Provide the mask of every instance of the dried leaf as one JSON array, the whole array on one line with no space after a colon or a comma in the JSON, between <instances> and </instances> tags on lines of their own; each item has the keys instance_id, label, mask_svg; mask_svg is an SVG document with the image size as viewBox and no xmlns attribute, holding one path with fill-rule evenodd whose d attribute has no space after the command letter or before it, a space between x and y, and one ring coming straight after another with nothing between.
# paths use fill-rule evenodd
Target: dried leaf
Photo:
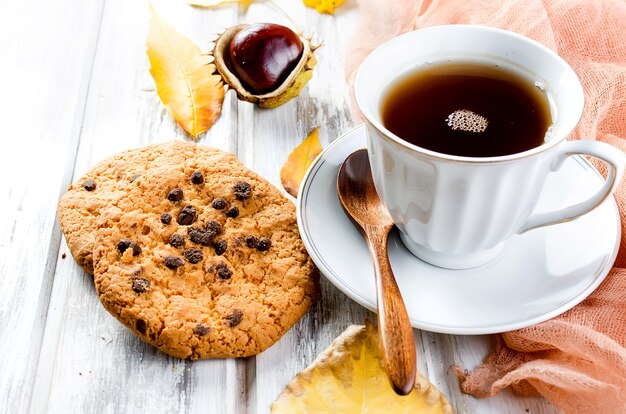
<instances>
[{"instance_id":1,"label":"dried leaf","mask_svg":"<svg viewBox=\"0 0 626 414\"><path fill-rule=\"evenodd\" d=\"M304 4L308 7L315 8L319 13L323 13L334 14L335 9L341 5L345 0L303 0Z\"/></svg>"},{"instance_id":2,"label":"dried leaf","mask_svg":"<svg viewBox=\"0 0 626 414\"><path fill-rule=\"evenodd\" d=\"M214 75L215 69L214 65L210 63L210 57L202 53L200 49L187 38L179 33L161 19L151 6L152 15L147 43L147 52L150 62L150 72L155 81L158 95L180 126L194 138L206 131L214 124L220 113L224 95L224 90L220 75Z\"/></svg>"},{"instance_id":3,"label":"dried leaf","mask_svg":"<svg viewBox=\"0 0 626 414\"><path fill-rule=\"evenodd\" d=\"M322 150L321 145L319 141L318 134L319 127L313 130L307 137L307 138L298 145L289 156L282 168L280 175L282 184L286 191L293 196L297 197L299 186L306 172L313 161Z\"/></svg>"},{"instance_id":4,"label":"dried leaf","mask_svg":"<svg viewBox=\"0 0 626 414\"><path fill-rule=\"evenodd\" d=\"M189 0L188 4L195 7L210 8L214 8L234 4L238 4L245 10L249 9L247 8L256 0Z\"/></svg>"},{"instance_id":5,"label":"dried leaf","mask_svg":"<svg viewBox=\"0 0 626 414\"><path fill-rule=\"evenodd\" d=\"M418 372L414 389L408 396L399 396L394 392L383 368L382 356L378 346L378 336L375 328L368 321L365 326L351 326L340 336L308 367L295 377L271 407L271 414L326 413L430 413L452 413L452 409L444 395L431 384Z\"/></svg>"}]
</instances>

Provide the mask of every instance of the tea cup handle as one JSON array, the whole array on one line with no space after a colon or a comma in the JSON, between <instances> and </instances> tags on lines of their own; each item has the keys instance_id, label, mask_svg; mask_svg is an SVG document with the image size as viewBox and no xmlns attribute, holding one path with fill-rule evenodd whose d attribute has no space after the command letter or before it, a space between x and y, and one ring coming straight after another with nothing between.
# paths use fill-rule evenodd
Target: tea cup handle
<instances>
[{"instance_id":1,"label":"tea cup handle","mask_svg":"<svg viewBox=\"0 0 626 414\"><path fill-rule=\"evenodd\" d=\"M611 195L619 183L624 170L626 159L625 154L620 150L610 145L596 141L569 141L561 144L551 166L551 171L556 171L560 168L567 157L579 154L592 156L600 159L608 164L609 168L606 181L603 185L593 196L586 200L577 204L555 211L544 213L536 213L532 215L518 233L523 233L529 230L536 228L569 221L589 212L600 205L607 197Z\"/></svg>"}]
</instances>

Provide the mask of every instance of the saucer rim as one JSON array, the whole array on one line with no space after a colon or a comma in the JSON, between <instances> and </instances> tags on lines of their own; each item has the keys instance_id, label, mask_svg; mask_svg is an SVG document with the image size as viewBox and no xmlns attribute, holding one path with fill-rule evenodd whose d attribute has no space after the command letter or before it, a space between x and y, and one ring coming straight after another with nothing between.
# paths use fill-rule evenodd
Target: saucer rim
<instances>
[{"instance_id":1,"label":"saucer rim","mask_svg":"<svg viewBox=\"0 0 626 414\"><path fill-rule=\"evenodd\" d=\"M540 313L529 318L503 323L492 324L488 325L484 324L471 326L449 326L430 323L409 317L412 327L418 329L444 334L477 335L500 333L523 328L540 323L559 315L577 305L590 295L602 282L610 272L617 256L621 239L621 226L617 225L615 239L611 253L597 269L596 274L587 287L574 296L565 300L551 309ZM326 161L326 157L339 143L360 132L365 133L365 124L361 124L338 137L332 142L317 156L304 176L300 187L296 204L297 221L303 243L310 256L322 274L336 287L353 300L372 312L377 312L376 303L363 296L354 290L326 264L310 238L303 212L307 199L305 195L310 186L313 177ZM588 160L580 156L573 156L587 170L603 180L602 176ZM617 223L620 223L619 211L615 199L611 196L610 201ZM360 148L354 148L355 152ZM426 263L429 267L433 265Z\"/></svg>"}]
</instances>

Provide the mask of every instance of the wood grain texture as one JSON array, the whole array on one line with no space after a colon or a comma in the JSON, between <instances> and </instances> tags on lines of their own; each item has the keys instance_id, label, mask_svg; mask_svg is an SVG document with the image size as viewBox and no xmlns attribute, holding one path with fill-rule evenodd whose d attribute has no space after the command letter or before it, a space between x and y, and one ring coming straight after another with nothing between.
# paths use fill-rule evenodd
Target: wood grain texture
<instances>
[{"instance_id":1,"label":"wood grain texture","mask_svg":"<svg viewBox=\"0 0 626 414\"><path fill-rule=\"evenodd\" d=\"M60 308L48 318L44 341L54 353L54 363L39 366L35 394L48 397L39 399L35 412L46 409L54 413L69 407L71 412L118 412L144 410L154 412L184 412L193 408L216 412L237 412L239 397L236 385L239 377L236 360L215 360L196 363L169 358L148 346L124 328L102 308L95 293L90 276L77 270L72 278L68 278L68 268L75 268L70 259L58 264L50 307ZM143 2L125 2L120 0L106 2L97 46L74 176L75 180L92 165L104 157L122 150L173 139L186 139L157 98L148 68L145 46L148 23L148 4ZM169 22L206 49L217 25L236 21L236 10L230 8L209 14L196 11L179 2L154 2L155 8ZM228 131L232 114L224 114L219 123L203 139L222 149L232 151ZM203 390L217 390L215 394L205 394Z\"/></svg>"},{"instance_id":2,"label":"wood grain texture","mask_svg":"<svg viewBox=\"0 0 626 414\"><path fill-rule=\"evenodd\" d=\"M183 361L170 358L137 339L103 309L95 294L92 279L72 261L55 218L57 200L70 182L78 178L97 161L122 150L174 139L187 139L159 101L149 72L145 48L149 11L147 2L116 0L93 0L88 2L23 0L19 2L0 1L0 116L5 148L0 154L0 192L4 197L0 225L0 412L69 412L90 413L151 412L264 413L294 375L313 361L347 326L376 316L362 308L322 278L320 300L280 341L259 356L245 359ZM343 75L343 56L358 15L354 1L348 0L334 16L322 15L294 0L276 0L306 35L313 35L314 43L324 43L317 53L319 62L312 79L299 97L274 110L262 110L227 94L220 119L199 142L233 152L247 165L279 187L279 170L289 153L317 125L323 146L355 126L350 115L350 101ZM507 392L492 399L478 400L461 393L455 375L448 369L454 363L473 369L492 346L490 338L449 336L414 330L418 368L447 395L458 413L554 413L558 411L541 399L518 398ZM193 9L180 0L153 0L154 7L166 21L207 50L215 34L238 22L266 21L289 24L289 20L269 5L253 4L245 14L234 5L216 10Z\"/></svg>"}]
</instances>

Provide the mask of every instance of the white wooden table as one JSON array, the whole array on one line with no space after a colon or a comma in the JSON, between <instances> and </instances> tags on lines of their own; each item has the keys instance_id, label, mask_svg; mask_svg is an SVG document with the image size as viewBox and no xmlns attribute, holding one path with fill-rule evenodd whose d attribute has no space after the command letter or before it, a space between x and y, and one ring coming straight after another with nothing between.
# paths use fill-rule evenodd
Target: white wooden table
<instances>
[{"instance_id":1,"label":"white wooden table","mask_svg":"<svg viewBox=\"0 0 626 414\"><path fill-rule=\"evenodd\" d=\"M347 326L373 316L323 279L321 301L277 343L259 356L243 359L188 361L170 358L139 340L105 311L95 294L92 278L78 267L71 258L56 219L56 203L68 185L100 159L122 150L174 139L187 139L158 100L149 74L145 46L149 13L148 2L121 0L0 0L0 178L0 412L12 413L27 412L158 412L267 413L271 404L295 374L314 360ZM350 0L334 16L319 15L296 0L277 1L303 30L325 44L318 52L319 65L311 82L299 97L275 110L261 110L228 94L220 120L199 142L235 153L247 165L280 187L279 170L291 149L318 125L323 146L353 127L343 73L343 57L359 12ZM449 368L454 362L471 369L479 363L492 345L491 337L450 336L414 330L419 369L445 393L458 413L553 413L558 410L541 399L518 398L507 391L493 399L479 400L461 393L456 376ZM153 1L161 17L207 49L214 34L237 22L272 21L285 24L287 20L267 5L253 5L245 15L234 5L214 11L192 9L182 0Z\"/></svg>"}]
</instances>

